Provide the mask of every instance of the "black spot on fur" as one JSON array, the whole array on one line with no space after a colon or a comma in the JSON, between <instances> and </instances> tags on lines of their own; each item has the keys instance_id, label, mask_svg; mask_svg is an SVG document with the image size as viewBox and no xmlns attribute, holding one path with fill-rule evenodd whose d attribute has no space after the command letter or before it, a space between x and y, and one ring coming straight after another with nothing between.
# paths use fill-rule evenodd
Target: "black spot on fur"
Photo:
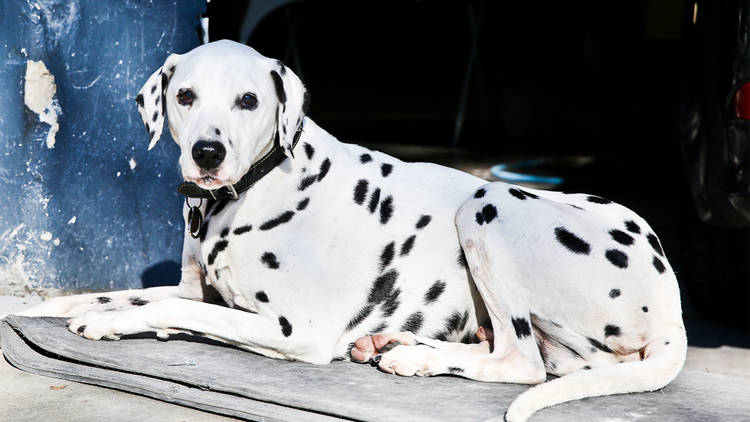
<instances>
[{"instance_id":1,"label":"black spot on fur","mask_svg":"<svg viewBox=\"0 0 750 422\"><path fill-rule=\"evenodd\" d=\"M526 198L523 194L520 189L512 188L510 188L509 191L510 194L515 197L521 200L525 200Z\"/></svg>"},{"instance_id":2,"label":"black spot on fur","mask_svg":"<svg viewBox=\"0 0 750 422\"><path fill-rule=\"evenodd\" d=\"M625 226L627 230L631 232L636 234L640 234L641 230L638 224L631 220L625 222Z\"/></svg>"},{"instance_id":3,"label":"black spot on fur","mask_svg":"<svg viewBox=\"0 0 750 422\"><path fill-rule=\"evenodd\" d=\"M555 230L555 235L557 240L566 248L570 251L579 254L589 254L591 249L589 244L580 238L563 227L557 227Z\"/></svg>"},{"instance_id":4,"label":"black spot on fur","mask_svg":"<svg viewBox=\"0 0 750 422\"><path fill-rule=\"evenodd\" d=\"M162 86L161 90L162 104L162 113L165 117L166 115L166 101L165 97L169 82L169 77L165 74L163 73L161 77Z\"/></svg>"},{"instance_id":5,"label":"black spot on fur","mask_svg":"<svg viewBox=\"0 0 750 422\"><path fill-rule=\"evenodd\" d=\"M393 205L392 207L393 199L390 195L381 202L380 207L380 224L386 224L392 216L393 210Z\"/></svg>"},{"instance_id":6,"label":"black spot on fur","mask_svg":"<svg viewBox=\"0 0 750 422\"><path fill-rule=\"evenodd\" d=\"M486 204L482 209L482 216L484 221L488 224L497 216L497 210L494 205L490 204Z\"/></svg>"},{"instance_id":7,"label":"black spot on fur","mask_svg":"<svg viewBox=\"0 0 750 422\"><path fill-rule=\"evenodd\" d=\"M157 88L157 85L153 85L151 88L150 93L153 94L154 94Z\"/></svg>"},{"instance_id":8,"label":"black spot on fur","mask_svg":"<svg viewBox=\"0 0 750 422\"><path fill-rule=\"evenodd\" d=\"M477 190L474 195L474 198L481 198L485 196L486 190L483 188L481 188Z\"/></svg>"},{"instance_id":9,"label":"black spot on fur","mask_svg":"<svg viewBox=\"0 0 750 422\"><path fill-rule=\"evenodd\" d=\"M313 147L308 143L304 143L303 146L305 153L309 161L313 156L315 151Z\"/></svg>"},{"instance_id":10,"label":"black spot on fur","mask_svg":"<svg viewBox=\"0 0 750 422\"><path fill-rule=\"evenodd\" d=\"M138 94L135 99L135 100L139 107L143 108L144 106L144 98L142 94Z\"/></svg>"},{"instance_id":11,"label":"black spot on fur","mask_svg":"<svg viewBox=\"0 0 750 422\"><path fill-rule=\"evenodd\" d=\"M380 198L380 188L376 188L372 193L369 201L368 208L368 209L370 213L374 213L377 208Z\"/></svg>"},{"instance_id":12,"label":"black spot on fur","mask_svg":"<svg viewBox=\"0 0 750 422\"><path fill-rule=\"evenodd\" d=\"M386 322L382 322L382 323L369 331L370 336L371 335L383 332L387 329L388 325L388 323Z\"/></svg>"},{"instance_id":13,"label":"black spot on fur","mask_svg":"<svg viewBox=\"0 0 750 422\"><path fill-rule=\"evenodd\" d=\"M159 112L155 111L152 117L152 121L155 122L156 122L156 121L158 117L158 113Z\"/></svg>"},{"instance_id":14,"label":"black spot on fur","mask_svg":"<svg viewBox=\"0 0 750 422\"><path fill-rule=\"evenodd\" d=\"M243 225L245 226L241 226L235 229L233 232L236 235L240 235L248 232L252 230L252 226L250 225Z\"/></svg>"},{"instance_id":15,"label":"black spot on fur","mask_svg":"<svg viewBox=\"0 0 750 422\"><path fill-rule=\"evenodd\" d=\"M269 299L267 295L264 291L258 291L255 296L256 299L260 302L264 303L268 303L269 301Z\"/></svg>"},{"instance_id":16,"label":"black spot on fur","mask_svg":"<svg viewBox=\"0 0 750 422\"><path fill-rule=\"evenodd\" d=\"M145 305L149 303L149 301L141 299L141 298L134 296L132 297L130 297L129 300L130 304L134 306L141 306Z\"/></svg>"},{"instance_id":17,"label":"black spot on fur","mask_svg":"<svg viewBox=\"0 0 750 422\"><path fill-rule=\"evenodd\" d=\"M603 204L608 204L613 202L609 200L598 196L590 195L587 197L587 201L592 203Z\"/></svg>"},{"instance_id":18,"label":"black spot on fur","mask_svg":"<svg viewBox=\"0 0 750 422\"><path fill-rule=\"evenodd\" d=\"M276 256L272 253L270 252L266 252L260 257L261 262L269 268L272 269L278 269L280 264L279 263Z\"/></svg>"},{"instance_id":19,"label":"black spot on fur","mask_svg":"<svg viewBox=\"0 0 750 422\"><path fill-rule=\"evenodd\" d=\"M281 104L285 104L287 99L285 89L284 91L283 81L279 73L274 70L273 69L270 73L273 80L277 95L278 99Z\"/></svg>"},{"instance_id":20,"label":"black spot on fur","mask_svg":"<svg viewBox=\"0 0 750 422\"><path fill-rule=\"evenodd\" d=\"M647 313L648 311L649 310L647 306L644 306L641 308L644 313Z\"/></svg>"},{"instance_id":21,"label":"black spot on fur","mask_svg":"<svg viewBox=\"0 0 750 422\"><path fill-rule=\"evenodd\" d=\"M619 268L627 268L628 264L628 256L624 252L614 249L610 249L605 252L605 256L611 263Z\"/></svg>"},{"instance_id":22,"label":"black spot on fur","mask_svg":"<svg viewBox=\"0 0 750 422\"><path fill-rule=\"evenodd\" d=\"M614 299L618 297L621 295L621 291L618 289L612 289L611 291L610 289L609 296Z\"/></svg>"},{"instance_id":23,"label":"black spot on fur","mask_svg":"<svg viewBox=\"0 0 750 422\"><path fill-rule=\"evenodd\" d=\"M596 340L592 338L587 338L590 344L599 350L608 353L613 353L613 351L605 345Z\"/></svg>"},{"instance_id":24,"label":"black spot on fur","mask_svg":"<svg viewBox=\"0 0 750 422\"><path fill-rule=\"evenodd\" d=\"M298 202L296 209L297 211L301 211L305 209L308 206L310 198L308 197Z\"/></svg>"},{"instance_id":25,"label":"black spot on fur","mask_svg":"<svg viewBox=\"0 0 750 422\"><path fill-rule=\"evenodd\" d=\"M381 309L383 317L389 317L393 315L398 308L400 304L399 297L402 289L398 288L391 292L391 293L381 306Z\"/></svg>"},{"instance_id":26,"label":"black spot on fur","mask_svg":"<svg viewBox=\"0 0 750 422\"><path fill-rule=\"evenodd\" d=\"M363 164L371 161L372 159L371 155L366 153L361 155L360 156L360 162Z\"/></svg>"},{"instance_id":27,"label":"black spot on fur","mask_svg":"<svg viewBox=\"0 0 750 422\"><path fill-rule=\"evenodd\" d=\"M385 163L381 165L381 173L383 177L386 177L392 172L393 166L390 164Z\"/></svg>"},{"instance_id":28,"label":"black spot on fur","mask_svg":"<svg viewBox=\"0 0 750 422\"><path fill-rule=\"evenodd\" d=\"M280 60L276 60L277 65L279 66L279 70L281 75L285 75L286 73L286 69L284 64Z\"/></svg>"},{"instance_id":29,"label":"black spot on fur","mask_svg":"<svg viewBox=\"0 0 750 422\"><path fill-rule=\"evenodd\" d=\"M409 331L415 333L420 329L422 325L424 320L424 315L420 312L415 312L409 316L401 327L400 331Z\"/></svg>"},{"instance_id":30,"label":"black spot on fur","mask_svg":"<svg viewBox=\"0 0 750 422\"><path fill-rule=\"evenodd\" d=\"M666 269L664 265L660 259L654 255L652 263L654 267L660 274L664 273Z\"/></svg>"},{"instance_id":31,"label":"black spot on fur","mask_svg":"<svg viewBox=\"0 0 750 422\"><path fill-rule=\"evenodd\" d=\"M264 231L272 229L281 224L286 223L290 221L294 215L294 211L286 211L277 217L268 221L264 223L260 226L260 230Z\"/></svg>"},{"instance_id":32,"label":"black spot on fur","mask_svg":"<svg viewBox=\"0 0 750 422\"><path fill-rule=\"evenodd\" d=\"M403 242L400 249L400 256L403 256L408 255L413 247L416 237L416 235L412 235Z\"/></svg>"},{"instance_id":33,"label":"black spot on fur","mask_svg":"<svg viewBox=\"0 0 750 422\"><path fill-rule=\"evenodd\" d=\"M205 211L205 215L208 216L211 212L213 208L217 203L217 201L212 199L208 199Z\"/></svg>"},{"instance_id":34,"label":"black spot on fur","mask_svg":"<svg viewBox=\"0 0 750 422\"><path fill-rule=\"evenodd\" d=\"M214 262L218 254L219 253L225 249L228 245L228 241L226 240L219 240L221 241L217 241L212 250L209 254L208 259L208 265L213 265Z\"/></svg>"},{"instance_id":35,"label":"black spot on fur","mask_svg":"<svg viewBox=\"0 0 750 422\"><path fill-rule=\"evenodd\" d=\"M151 139L155 136L155 131L153 130L152 129L149 133L150 140Z\"/></svg>"},{"instance_id":36,"label":"black spot on fur","mask_svg":"<svg viewBox=\"0 0 750 422\"><path fill-rule=\"evenodd\" d=\"M665 341L664 345L668 345L671 343L669 341Z\"/></svg>"},{"instance_id":37,"label":"black spot on fur","mask_svg":"<svg viewBox=\"0 0 750 422\"><path fill-rule=\"evenodd\" d=\"M509 191L510 194L518 199L523 200L527 198L538 199L538 196L529 192L523 190L518 188L510 188Z\"/></svg>"},{"instance_id":38,"label":"black spot on fur","mask_svg":"<svg viewBox=\"0 0 750 422\"><path fill-rule=\"evenodd\" d=\"M428 290L424 296L424 304L426 305L436 301L445 290L446 286L446 283L438 279Z\"/></svg>"},{"instance_id":39,"label":"black spot on fur","mask_svg":"<svg viewBox=\"0 0 750 422\"><path fill-rule=\"evenodd\" d=\"M618 229L614 229L609 231L610 236L611 235L612 239L621 244L627 246L632 245L634 241L634 238L628 234Z\"/></svg>"},{"instance_id":40,"label":"black spot on fur","mask_svg":"<svg viewBox=\"0 0 750 422\"><path fill-rule=\"evenodd\" d=\"M215 134L218 136L222 135L221 134L220 130L217 128L215 128Z\"/></svg>"},{"instance_id":41,"label":"black spot on fur","mask_svg":"<svg viewBox=\"0 0 750 422\"><path fill-rule=\"evenodd\" d=\"M360 179L357 183L354 189L354 202L360 205L364 202L368 189L368 181L364 179Z\"/></svg>"},{"instance_id":42,"label":"black spot on fur","mask_svg":"<svg viewBox=\"0 0 750 422\"><path fill-rule=\"evenodd\" d=\"M429 224L431 220L431 216L427 215L422 215L416 224L416 229L421 229L425 227Z\"/></svg>"},{"instance_id":43,"label":"black spot on fur","mask_svg":"<svg viewBox=\"0 0 750 422\"><path fill-rule=\"evenodd\" d=\"M304 177L300 182L299 187L298 185L298 190L303 191L309 187L311 185L318 179L318 175L311 175Z\"/></svg>"},{"instance_id":44,"label":"black spot on fur","mask_svg":"<svg viewBox=\"0 0 750 422\"><path fill-rule=\"evenodd\" d=\"M317 178L317 181L320 182L327 174L330 168L331 164L330 160L326 157L321 164Z\"/></svg>"},{"instance_id":45,"label":"black spot on fur","mask_svg":"<svg viewBox=\"0 0 750 422\"><path fill-rule=\"evenodd\" d=\"M381 272L390 264L394 257L395 253L395 242L390 242L383 250L380 256L380 270Z\"/></svg>"},{"instance_id":46,"label":"black spot on fur","mask_svg":"<svg viewBox=\"0 0 750 422\"><path fill-rule=\"evenodd\" d=\"M447 340L449 335L461 332L465 327L469 316L467 311L464 311L464 313L455 312L451 313L445 321L443 330L437 334L433 336L436 339L444 341Z\"/></svg>"},{"instance_id":47,"label":"black spot on fur","mask_svg":"<svg viewBox=\"0 0 750 422\"><path fill-rule=\"evenodd\" d=\"M109 303L111 301L111 297L101 296L96 298L98 302L98 303L103 304Z\"/></svg>"},{"instance_id":48,"label":"black spot on fur","mask_svg":"<svg viewBox=\"0 0 750 422\"><path fill-rule=\"evenodd\" d=\"M229 234L230 230L228 226L221 231L220 236L222 238L224 238Z\"/></svg>"},{"instance_id":49,"label":"black spot on fur","mask_svg":"<svg viewBox=\"0 0 750 422\"><path fill-rule=\"evenodd\" d=\"M585 365L582 369L586 370L590 370L591 368L591 366L587 365Z\"/></svg>"},{"instance_id":50,"label":"black spot on fur","mask_svg":"<svg viewBox=\"0 0 750 422\"><path fill-rule=\"evenodd\" d=\"M460 342L464 344L474 344L479 343L479 339L476 335L475 333L467 332L466 332L461 339Z\"/></svg>"},{"instance_id":51,"label":"black spot on fur","mask_svg":"<svg viewBox=\"0 0 750 422\"><path fill-rule=\"evenodd\" d=\"M511 322L513 326L517 337L521 339L531 336L531 328L529 323L526 318L520 317L518 318L512 318Z\"/></svg>"},{"instance_id":52,"label":"black spot on fur","mask_svg":"<svg viewBox=\"0 0 750 422\"><path fill-rule=\"evenodd\" d=\"M205 239L207 234L209 223L208 219L204 219L203 223L200 230L199 235L200 242L203 242Z\"/></svg>"},{"instance_id":53,"label":"black spot on fur","mask_svg":"<svg viewBox=\"0 0 750 422\"><path fill-rule=\"evenodd\" d=\"M80 333L79 334L84 332L87 326L85 324L80 326L79 326L76 331L78 332L76 333Z\"/></svg>"},{"instance_id":54,"label":"black spot on fur","mask_svg":"<svg viewBox=\"0 0 750 422\"><path fill-rule=\"evenodd\" d=\"M468 269L468 264L466 256L464 250L461 248L459 248L457 260L457 263L461 266L466 269Z\"/></svg>"},{"instance_id":55,"label":"black spot on fur","mask_svg":"<svg viewBox=\"0 0 750 422\"><path fill-rule=\"evenodd\" d=\"M464 373L464 369L463 369L459 367L448 367L448 371L452 374L459 375Z\"/></svg>"},{"instance_id":56,"label":"black spot on fur","mask_svg":"<svg viewBox=\"0 0 750 422\"><path fill-rule=\"evenodd\" d=\"M377 277L374 281L367 299L369 303L377 304L386 300L393 290L398 274L398 272L394 269L392 269L387 272Z\"/></svg>"},{"instance_id":57,"label":"black spot on fur","mask_svg":"<svg viewBox=\"0 0 750 422\"><path fill-rule=\"evenodd\" d=\"M656 252L661 256L663 257L664 253L659 241L657 237L654 233L649 233L647 236L647 240L654 250Z\"/></svg>"},{"instance_id":58,"label":"black spot on fur","mask_svg":"<svg viewBox=\"0 0 750 422\"><path fill-rule=\"evenodd\" d=\"M356 315L347 323L346 330L351 330L356 327L364 321L372 312L374 308L373 304L368 304L358 311Z\"/></svg>"},{"instance_id":59,"label":"black spot on fur","mask_svg":"<svg viewBox=\"0 0 750 422\"><path fill-rule=\"evenodd\" d=\"M212 211L211 215L215 216L221 213L226 206L229 202L229 199L224 199L217 201L215 206ZM208 210L206 214L208 217Z\"/></svg>"},{"instance_id":60,"label":"black spot on fur","mask_svg":"<svg viewBox=\"0 0 750 422\"><path fill-rule=\"evenodd\" d=\"M481 225L484 224L484 219L480 211L475 214L475 219L477 223L477 224Z\"/></svg>"},{"instance_id":61,"label":"black spot on fur","mask_svg":"<svg viewBox=\"0 0 750 422\"><path fill-rule=\"evenodd\" d=\"M281 316L278 320L281 327L282 333L285 337L289 337L292 333L292 327L291 325L285 317Z\"/></svg>"},{"instance_id":62,"label":"black spot on fur","mask_svg":"<svg viewBox=\"0 0 750 422\"><path fill-rule=\"evenodd\" d=\"M604 327L604 329L605 337L612 336L620 336L621 332L621 329L617 326L609 324Z\"/></svg>"}]
</instances>

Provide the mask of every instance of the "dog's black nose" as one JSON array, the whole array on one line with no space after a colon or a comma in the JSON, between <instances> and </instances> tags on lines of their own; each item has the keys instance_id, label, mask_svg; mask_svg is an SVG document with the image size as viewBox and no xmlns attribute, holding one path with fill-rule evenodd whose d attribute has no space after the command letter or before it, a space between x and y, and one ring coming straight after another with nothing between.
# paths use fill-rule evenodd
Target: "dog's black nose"
<instances>
[{"instance_id":1,"label":"dog's black nose","mask_svg":"<svg viewBox=\"0 0 750 422\"><path fill-rule=\"evenodd\" d=\"M225 148L221 142L213 141L206 141L203 140L196 142L192 149L192 156L199 168L206 170L210 170L218 167L225 157L226 152Z\"/></svg>"}]
</instances>

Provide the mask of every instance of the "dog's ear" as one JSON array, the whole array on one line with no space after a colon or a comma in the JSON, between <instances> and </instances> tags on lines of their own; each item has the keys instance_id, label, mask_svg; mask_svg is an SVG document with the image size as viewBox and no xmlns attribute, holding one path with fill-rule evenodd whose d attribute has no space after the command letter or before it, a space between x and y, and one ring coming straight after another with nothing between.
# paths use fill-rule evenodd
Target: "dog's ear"
<instances>
[{"instance_id":1,"label":"dog's ear","mask_svg":"<svg viewBox=\"0 0 750 422\"><path fill-rule=\"evenodd\" d=\"M281 146L288 157L293 158L293 142L296 131L300 126L306 112L309 101L309 96L300 78L295 74L280 61L276 60L270 74L278 97L277 124L277 134Z\"/></svg>"},{"instance_id":2,"label":"dog's ear","mask_svg":"<svg viewBox=\"0 0 750 422\"><path fill-rule=\"evenodd\" d=\"M166 60L164 64L152 74L138 93L135 99L138 106L138 111L142 119L150 138L148 150L152 149L160 139L166 117L166 93L169 81L175 71L176 66L180 56L176 54L171 54Z\"/></svg>"}]
</instances>

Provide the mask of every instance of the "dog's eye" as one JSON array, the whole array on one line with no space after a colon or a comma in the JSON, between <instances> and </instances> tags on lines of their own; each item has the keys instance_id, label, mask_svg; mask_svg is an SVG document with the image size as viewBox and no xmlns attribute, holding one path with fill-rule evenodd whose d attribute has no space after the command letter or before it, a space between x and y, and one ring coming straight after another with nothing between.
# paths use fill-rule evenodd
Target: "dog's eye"
<instances>
[{"instance_id":1,"label":"dog's eye","mask_svg":"<svg viewBox=\"0 0 750 422\"><path fill-rule=\"evenodd\" d=\"M179 104L187 106L192 105L196 97L194 93L189 89L180 89L177 95L177 99Z\"/></svg>"},{"instance_id":2,"label":"dog's eye","mask_svg":"<svg viewBox=\"0 0 750 422\"><path fill-rule=\"evenodd\" d=\"M254 110L257 106L257 99L255 95L251 93L245 93L240 100L239 103L240 108L246 110Z\"/></svg>"}]
</instances>

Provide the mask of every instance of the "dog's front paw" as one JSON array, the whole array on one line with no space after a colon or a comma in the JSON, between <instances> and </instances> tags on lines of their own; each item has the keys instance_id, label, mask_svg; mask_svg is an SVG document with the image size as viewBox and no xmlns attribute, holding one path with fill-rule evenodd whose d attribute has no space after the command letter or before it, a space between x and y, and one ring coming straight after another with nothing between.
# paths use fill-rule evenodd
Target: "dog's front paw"
<instances>
[{"instance_id":1,"label":"dog's front paw","mask_svg":"<svg viewBox=\"0 0 750 422\"><path fill-rule=\"evenodd\" d=\"M378 363L378 367L385 372L405 376L431 376L440 373L435 364L434 349L426 345L422 345L408 346L400 345L381 355Z\"/></svg>"},{"instance_id":2,"label":"dog's front paw","mask_svg":"<svg viewBox=\"0 0 750 422\"><path fill-rule=\"evenodd\" d=\"M119 312L101 312L89 311L80 316L68 320L67 324L70 331L88 339L95 340L119 340L120 336L124 334L116 329L117 319L115 315Z\"/></svg>"}]
</instances>

